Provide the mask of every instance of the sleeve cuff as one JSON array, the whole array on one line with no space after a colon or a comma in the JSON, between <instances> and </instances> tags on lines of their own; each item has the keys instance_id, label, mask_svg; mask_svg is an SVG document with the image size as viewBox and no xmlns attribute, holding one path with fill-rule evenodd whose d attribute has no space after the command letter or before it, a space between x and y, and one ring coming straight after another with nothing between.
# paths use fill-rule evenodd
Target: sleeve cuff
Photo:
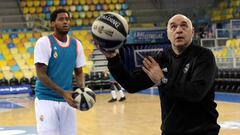
<instances>
[{"instance_id":1,"label":"sleeve cuff","mask_svg":"<svg viewBox=\"0 0 240 135\"><path fill-rule=\"evenodd\" d=\"M111 58L107 58L108 62L109 65L116 64L120 62L120 57L121 56L117 55L116 56Z\"/></svg>"}]
</instances>

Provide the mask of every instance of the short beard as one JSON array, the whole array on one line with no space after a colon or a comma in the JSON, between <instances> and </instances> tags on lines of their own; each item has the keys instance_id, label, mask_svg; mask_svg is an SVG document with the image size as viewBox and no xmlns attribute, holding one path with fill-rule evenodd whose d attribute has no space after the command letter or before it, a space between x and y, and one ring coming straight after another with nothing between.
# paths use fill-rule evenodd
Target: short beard
<instances>
[{"instance_id":1,"label":"short beard","mask_svg":"<svg viewBox=\"0 0 240 135\"><path fill-rule=\"evenodd\" d=\"M59 33L63 35L67 35L69 31L59 31Z\"/></svg>"}]
</instances>

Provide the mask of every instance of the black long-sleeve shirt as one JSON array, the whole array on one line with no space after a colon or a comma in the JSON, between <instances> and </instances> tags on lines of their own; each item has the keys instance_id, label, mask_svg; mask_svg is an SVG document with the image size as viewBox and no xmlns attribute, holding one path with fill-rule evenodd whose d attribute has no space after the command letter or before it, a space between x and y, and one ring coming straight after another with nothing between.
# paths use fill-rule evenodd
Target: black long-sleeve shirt
<instances>
[{"instance_id":1,"label":"black long-sleeve shirt","mask_svg":"<svg viewBox=\"0 0 240 135\"><path fill-rule=\"evenodd\" d=\"M218 112L216 110L216 104L214 101L214 92L211 88L214 82L215 76L217 69L214 57L211 51L205 48L191 44L188 48L186 48L182 54L176 55L170 47L168 51L161 53L157 56L154 59L158 62L162 69L164 68L167 69L167 72L163 72L168 80L168 82L159 86L159 90L161 102L162 118L162 125L161 127L163 134L184 135L203 135L208 132L213 131L216 135L218 132L220 127L217 123ZM146 73L141 70L139 71L130 73L124 66L121 61L118 55L116 57L108 59L108 67L112 75L129 93L134 93L143 89L146 89L154 85L150 78L148 77Z\"/></svg>"}]
</instances>

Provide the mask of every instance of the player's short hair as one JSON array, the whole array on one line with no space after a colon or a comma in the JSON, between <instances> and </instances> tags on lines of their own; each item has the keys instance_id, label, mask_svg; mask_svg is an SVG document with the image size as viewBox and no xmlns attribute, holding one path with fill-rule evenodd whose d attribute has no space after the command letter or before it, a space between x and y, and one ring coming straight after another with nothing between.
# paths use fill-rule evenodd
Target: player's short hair
<instances>
[{"instance_id":1,"label":"player's short hair","mask_svg":"<svg viewBox=\"0 0 240 135\"><path fill-rule=\"evenodd\" d=\"M58 14L61 13L67 13L70 18L70 15L68 11L65 9L61 8L59 9L58 9L51 13L50 18L50 22L52 22L56 20Z\"/></svg>"}]
</instances>

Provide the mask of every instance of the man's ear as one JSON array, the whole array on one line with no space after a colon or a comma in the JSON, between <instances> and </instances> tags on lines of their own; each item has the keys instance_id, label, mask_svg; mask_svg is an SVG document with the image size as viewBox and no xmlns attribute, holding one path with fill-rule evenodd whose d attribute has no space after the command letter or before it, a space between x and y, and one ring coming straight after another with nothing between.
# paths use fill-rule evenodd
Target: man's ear
<instances>
[{"instance_id":1,"label":"man's ear","mask_svg":"<svg viewBox=\"0 0 240 135\"><path fill-rule=\"evenodd\" d=\"M192 34L194 37L195 30L194 26L192 29Z\"/></svg>"},{"instance_id":2,"label":"man's ear","mask_svg":"<svg viewBox=\"0 0 240 135\"><path fill-rule=\"evenodd\" d=\"M50 25L53 29L55 25L55 22L53 20L51 23L50 21Z\"/></svg>"}]
</instances>

